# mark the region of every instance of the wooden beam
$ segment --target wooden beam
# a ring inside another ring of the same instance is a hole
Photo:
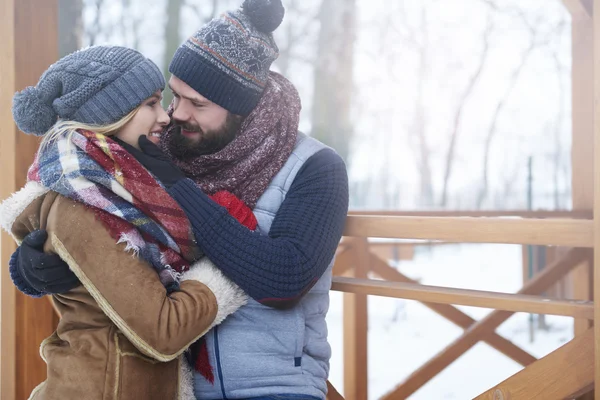
[[[367,296],[362,294],[344,293],[344,304],[343,309],[344,321],[344,397],[349,400],[367,400],[368,392],[368,343],[367,339],[368,325],[368,309]],[[366,278],[369,270],[368,244],[365,239],[354,239],[351,244],[352,252],[355,259],[352,275],[358,278]]]
[[[345,236],[411,239],[430,239],[454,242],[553,245],[571,247],[592,247],[593,241],[593,222],[589,220],[570,220],[550,219],[546,220],[532,219],[520,219],[452,217],[394,217],[372,216],[348,216],[344,233]]]
[[[591,17],[592,1],[572,0],[562,0],[571,14],[571,48],[572,64],[571,73],[572,91],[571,95],[572,111],[572,143],[571,147],[572,179],[572,208],[589,210],[593,210],[594,194],[594,148],[592,144],[594,139],[594,85],[589,83],[594,81],[593,22]],[[586,260],[572,272],[571,278],[573,298],[580,300],[592,300],[592,276],[593,264]],[[575,335],[585,332],[591,327],[589,320],[575,319],[574,324]]]
[[[2,121],[0,128],[0,193],[1,200],[24,185],[27,171],[38,145],[38,139],[18,132],[13,122],[11,112],[12,97],[15,92],[29,85],[35,85],[43,71],[57,59],[57,0],[1,0],[0,13],[3,17],[0,29],[2,36],[0,44],[0,116]],[[8,260],[15,247],[13,240],[3,232],[0,238],[0,299],[1,303],[0,374],[2,400],[26,399],[34,387],[46,379],[46,366],[39,355],[39,344],[56,329],[57,318],[49,302],[45,299],[33,299],[20,294],[14,289],[7,272]]]
[[[484,337],[492,332],[505,321],[512,316],[513,312],[496,310],[492,312],[465,331],[465,333],[413,373],[401,384],[391,392],[385,395],[381,400],[400,400],[406,399],[448,366],[477,343]],[[582,249],[572,249],[562,258],[553,263],[527,283],[518,293],[523,294],[538,294],[547,289],[583,260],[590,255],[591,251]]]
[[[476,397],[475,400],[521,399],[534,400],[563,399],[570,398],[575,393],[589,388],[594,382],[594,336],[592,329],[577,337],[518,373],[512,376],[493,388]]]
[[[590,206],[586,209],[562,210],[539,210],[535,211],[525,210],[436,210],[425,211],[405,210],[350,210],[348,215],[379,216],[399,216],[452,217],[510,217],[533,218],[541,219],[554,218],[581,219],[593,219],[592,207]]]
[[[490,346],[516,362],[524,366],[529,365],[537,360],[536,358],[511,342],[494,332],[482,339]],[[467,329],[477,321],[452,305],[432,303],[430,302],[422,302],[423,305],[464,329]],[[371,271],[382,278],[390,281],[403,282],[417,284],[417,282],[407,277],[395,269],[392,268],[386,263],[374,254],[371,254]]]
[[[600,135],[600,17],[593,18],[593,43],[594,65],[593,79],[594,93],[594,109],[593,113],[594,123],[594,152],[596,156],[593,163],[594,179],[594,211],[596,212],[594,220],[594,256],[594,278],[593,293],[596,300],[595,305],[595,316],[600,318],[600,285],[600,213],[600,194],[600,184],[597,184],[600,177]],[[600,322],[594,325],[595,365],[595,382],[600,382],[600,340]],[[595,390],[595,395],[596,399],[600,399],[600,385],[596,385]],[[600,0],[593,0],[596,10],[600,9]]]
[[[3,17],[3,21],[0,25],[0,35],[3,39],[0,43],[0,87],[4,89],[0,91],[0,147],[0,191],[0,197],[3,199],[9,196],[16,187],[15,176],[15,127],[12,123],[11,105],[12,101],[12,88],[16,87],[15,54],[15,1],[0,1],[0,13]],[[16,398],[16,372],[14,366],[16,358],[16,328],[14,323],[16,316],[16,294],[10,278],[7,266],[10,256],[15,248],[14,240],[2,230],[0,234],[0,393],[1,400],[12,400]]]
[[[453,288],[424,285],[417,283],[392,282],[367,279],[359,279],[344,277],[334,277],[332,285],[332,290],[341,292],[397,298],[443,304],[451,304],[518,312],[522,312],[551,315],[556,315],[590,319],[594,319],[594,306],[592,302],[587,302],[567,300],[558,300],[537,296]]]

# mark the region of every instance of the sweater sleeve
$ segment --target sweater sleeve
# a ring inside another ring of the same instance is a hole
[[[263,304],[279,308],[287,308],[297,303],[322,275],[331,261],[342,234],[348,209],[348,180],[344,161],[334,152],[326,148],[309,158],[298,173],[273,221],[269,234],[263,235],[249,230],[241,225],[220,206],[215,203],[189,179],[180,181],[168,191],[178,201],[190,219],[198,245],[223,273],[238,285],[250,296]]]

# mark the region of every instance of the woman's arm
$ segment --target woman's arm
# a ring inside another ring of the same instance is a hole
[[[253,298],[265,305],[280,308],[293,307],[324,273],[332,259],[342,234],[348,209],[348,179],[344,162],[334,151],[325,149],[310,157],[297,174],[285,198],[275,216],[268,235],[262,235],[244,228],[221,207],[211,200],[191,180],[182,180],[169,189],[169,193],[182,207],[191,222],[197,243],[207,256],[231,279]]]
[[[57,253],[68,265],[96,301],[103,311],[141,352],[160,361],[167,361],[175,358],[207,331],[246,302],[246,297],[240,289],[227,279],[207,260],[202,261],[187,272],[179,291],[168,296],[154,269],[130,253],[125,252],[125,244],[117,245],[101,222],[81,204],[58,195],[48,214],[46,229],[49,235],[45,250]]]

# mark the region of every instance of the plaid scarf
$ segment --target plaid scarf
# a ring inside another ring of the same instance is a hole
[[[139,162],[117,143],[106,136],[88,131],[80,130],[67,137],[63,137],[49,143],[39,151],[28,173],[28,180],[36,181],[53,191],[84,204],[95,212],[96,216],[108,229],[112,237],[120,243],[126,243],[126,250],[132,250],[156,269],[163,285],[171,292],[179,289],[179,274],[189,269],[189,263],[201,256],[200,250],[195,246],[190,223],[180,206]]]

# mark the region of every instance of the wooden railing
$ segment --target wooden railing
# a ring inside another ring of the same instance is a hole
[[[494,331],[515,312],[560,315],[589,320],[594,320],[594,303],[590,302],[547,298],[540,295],[582,263],[593,263],[593,251],[594,223],[589,212],[564,212],[528,213],[530,218],[510,218],[496,217],[448,216],[441,213],[434,217],[411,216],[401,213],[394,215],[362,215],[357,212],[350,213],[342,241],[337,251],[332,290],[344,292],[344,397],[348,400],[365,400],[368,392],[367,295],[375,295],[420,301],[438,314],[464,329],[464,334],[414,372],[382,399],[406,399],[481,340],[525,367],[535,363],[537,359]],[[408,278],[375,253],[369,241],[372,237],[394,239],[420,239],[462,243],[503,243],[566,246],[568,250],[524,285],[521,290],[513,294],[422,285]],[[478,322],[458,309],[453,305],[461,305],[496,309]],[[582,388],[561,388],[566,392],[572,393]],[[327,398],[340,398],[337,392]],[[489,215],[495,212],[479,213]]]

